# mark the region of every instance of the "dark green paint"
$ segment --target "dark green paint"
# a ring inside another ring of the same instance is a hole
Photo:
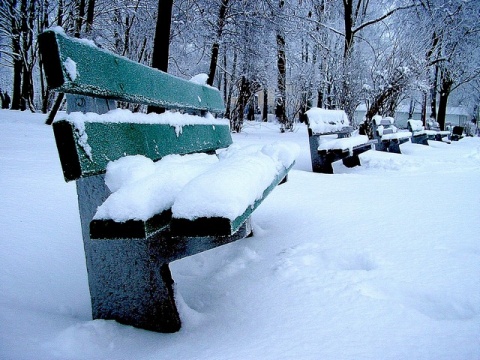
[[[171,75],[150,67],[132,61],[89,44],[83,40],[71,38],[61,33],[49,30],[39,36],[40,50],[45,69],[48,84],[54,90],[59,92],[70,93],[163,107],[170,109],[180,109],[196,112],[208,111],[214,113],[223,113],[225,109],[220,92],[215,88],[194,83]],[[64,65],[68,58],[75,62],[78,76],[71,76]]]
[[[181,132],[178,136],[174,126],[165,124],[123,123],[93,122],[85,122],[85,133],[88,137],[88,144],[90,148],[90,155],[78,141],[80,137],[75,125],[65,120],[54,122],[53,126],[65,179],[68,181],[105,172],[106,167],[109,161],[113,161],[127,155],[143,155],[155,161],[169,154],[185,154],[203,152],[213,152],[218,149],[228,147],[232,142],[231,136],[228,124],[222,125],[184,125]]]

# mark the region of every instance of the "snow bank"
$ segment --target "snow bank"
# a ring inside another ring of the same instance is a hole
[[[0,109],[0,249],[0,359],[150,360],[155,359],[208,360],[214,359],[383,360],[413,359],[424,360],[480,359],[480,244],[478,240],[480,157],[480,138],[465,138],[449,145],[435,140],[428,146],[407,143],[401,146],[403,155],[370,150],[360,155],[362,166],[347,168],[339,161],[334,175],[312,174],[307,127],[298,123],[293,132],[280,133],[276,124],[247,121],[241,133],[233,134],[234,143],[242,147],[289,140],[299,144],[301,151],[287,182],[273,191],[252,216],[254,236],[170,263],[183,327],[179,333],[159,334],[108,321],[91,319],[91,306],[75,184],[64,182],[51,127],[44,125],[46,115]],[[389,196],[379,198],[381,191]]]

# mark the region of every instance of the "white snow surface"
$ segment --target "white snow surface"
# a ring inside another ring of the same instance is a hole
[[[169,155],[154,163],[152,160],[140,155],[125,157],[107,164],[106,183],[109,188],[113,192],[98,209],[94,217],[96,219],[111,219],[121,223],[130,219],[139,220],[146,220],[157,214],[172,207],[177,196],[188,182],[206,171],[219,160],[215,155],[199,154],[193,154],[185,156]]]
[[[329,110],[315,107],[310,109],[306,112],[310,125],[311,130],[316,134],[332,132],[340,131],[345,127],[349,126],[349,120],[347,114],[342,110]]]
[[[201,73],[192,77],[189,81],[190,81],[197,84],[202,85],[206,85],[208,78],[208,74],[202,73]]]
[[[51,127],[44,125],[45,115],[0,109],[0,294],[0,360],[109,359],[263,359],[388,359],[468,360],[480,358],[480,243],[479,239],[480,199],[480,138],[465,138],[450,144],[430,141],[430,146],[408,143],[401,145],[403,155],[369,151],[360,155],[362,167],[347,168],[340,162],[334,164],[335,175],[311,173],[307,126],[297,125],[294,132],[280,133],[279,126],[271,123],[247,122],[242,132],[232,136],[239,146],[270,144],[275,141],[293,141],[302,149],[286,184],[279,185],[252,215],[254,236],[171,263],[178,305],[183,324],[181,330],[174,334],[154,333],[109,321],[92,319],[75,184],[64,182]]]
[[[78,75],[76,63],[69,57],[64,61],[63,65],[71,81],[75,81]]]
[[[417,132],[419,131],[423,131],[424,129],[423,122],[420,120],[409,119],[408,122],[409,123],[412,130],[413,131]]]
[[[191,180],[179,193],[172,207],[172,213],[173,217],[192,220],[203,217],[221,217],[233,220],[244,213],[249,206],[253,206],[256,201],[262,198],[265,190],[270,186],[281,170],[291,166],[299,152],[299,146],[294,143],[289,144],[284,142],[265,145],[265,146],[252,145],[242,148],[235,146],[230,146],[220,157],[220,161],[205,172]]]
[[[152,113],[148,114],[140,113],[133,113],[129,110],[125,109],[115,109],[101,115],[91,112],[84,114],[80,112],[75,112],[62,116],[57,116],[55,121],[62,120],[66,120],[74,124],[83,124],[86,122],[120,122],[154,124],[163,124],[182,127],[181,126],[201,124],[204,125],[227,125],[230,123],[225,119],[216,119],[212,114],[208,113],[204,117],[186,114],[174,111],[167,111],[161,114]]]
[[[345,138],[339,138],[334,135],[326,135],[320,137],[319,142],[318,150],[329,150],[333,149],[352,150],[356,146],[364,144],[368,142],[368,136],[364,135],[358,135]]]

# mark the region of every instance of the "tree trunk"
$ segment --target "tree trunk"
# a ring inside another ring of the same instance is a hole
[[[13,64],[13,87],[11,109],[14,110],[19,110],[21,103],[21,87],[23,64],[22,58],[19,54],[21,53],[20,30],[17,25],[14,15],[16,12],[17,1],[13,0],[10,4],[10,12],[12,15],[11,21],[12,41]]]
[[[159,0],[158,5],[157,19],[152,58],[152,67],[160,70],[166,72],[168,71],[169,50],[170,38],[170,33],[172,12],[173,0]],[[148,106],[147,112],[163,113],[165,109],[160,107],[152,106]]]
[[[277,38],[277,92],[275,102],[275,115],[278,120],[282,125],[282,131],[290,128],[286,112],[286,64],[285,43],[285,39],[283,35],[278,30],[276,40]]]
[[[211,53],[211,58],[209,70],[209,74],[207,84],[211,86],[213,85],[217,64],[219,51],[219,42],[222,36],[226,15],[228,3],[229,0],[222,0],[219,11],[217,22],[217,30],[216,39],[212,46]]]
[[[236,71],[238,56],[237,51],[238,50],[234,49],[233,61],[232,66],[231,76],[230,83],[228,89],[228,94],[226,100],[226,108],[225,117],[229,119],[232,119],[231,112],[231,108],[232,96],[235,80],[236,75]],[[227,83],[225,81],[225,87]],[[231,129],[234,129],[233,128],[231,125]],[[232,121],[231,124],[232,125]]]
[[[77,0],[77,17],[75,23],[75,30],[74,37],[79,38],[81,37],[81,32],[85,14],[85,0]]]
[[[351,51],[353,47],[354,34],[353,29],[353,0],[343,0],[344,8],[344,27],[345,31],[344,54],[344,59],[350,58]]]
[[[445,130],[446,111],[447,107],[448,98],[451,92],[453,84],[453,81],[447,71],[441,71],[441,84],[439,102],[438,114],[437,115],[437,120],[441,129]]]
[[[430,104],[430,118],[435,119],[437,118],[437,101],[436,96],[437,98],[438,78],[438,73],[439,71],[438,66],[435,65],[434,74],[432,78],[432,81],[430,91],[430,95],[431,99]]]
[[[57,19],[57,26],[63,26],[63,20],[64,4],[64,0],[58,0],[58,4]]]
[[[87,34],[91,33],[93,25],[94,15],[95,4],[95,0],[88,0],[87,14],[86,21],[86,27],[85,31]]]
[[[269,121],[268,120],[268,92],[267,87],[265,84],[263,91],[263,101],[262,120],[265,122]]]

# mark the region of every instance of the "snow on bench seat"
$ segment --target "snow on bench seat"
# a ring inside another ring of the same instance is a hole
[[[151,234],[162,229],[168,225],[173,213],[172,230],[176,235],[207,236],[231,235],[235,233],[253,211],[273,188],[284,178],[294,162],[299,150],[296,144],[277,143],[263,147],[253,146],[242,148],[233,145],[218,156],[205,154],[175,155],[168,155],[155,163],[144,156],[128,156],[108,164],[105,181],[112,193],[98,209],[91,224],[92,237],[99,238],[112,237],[112,227],[119,238],[130,228],[151,228]]]
[[[339,138],[334,135],[325,135],[327,136],[322,136],[319,142],[318,151],[327,151],[336,149],[344,151],[350,150],[351,152],[354,147],[362,145],[369,142],[368,136],[364,135],[360,135],[344,138]]]
[[[394,120],[392,117],[388,117],[382,118],[375,115],[373,119],[377,127],[377,132],[380,137],[382,141],[385,140],[398,140],[412,137],[412,133],[408,131],[398,131],[398,128],[394,124]]]
[[[264,199],[286,176],[299,152],[298,145],[291,143],[276,143],[262,147],[256,146],[250,146],[243,148],[232,146],[225,152],[220,155],[220,162],[187,184],[179,194],[172,208],[172,218],[171,229],[174,234],[184,236],[216,236],[229,235],[235,233],[241,225],[260,204]]]
[[[311,108],[306,113],[307,117],[310,152],[312,164],[312,170],[315,172],[333,174],[333,168],[332,163],[341,159],[345,166],[351,167],[360,165],[360,161],[358,155],[371,149],[372,145],[367,136],[352,136],[353,128],[350,124],[347,114],[342,110],[331,110],[319,108]]]

